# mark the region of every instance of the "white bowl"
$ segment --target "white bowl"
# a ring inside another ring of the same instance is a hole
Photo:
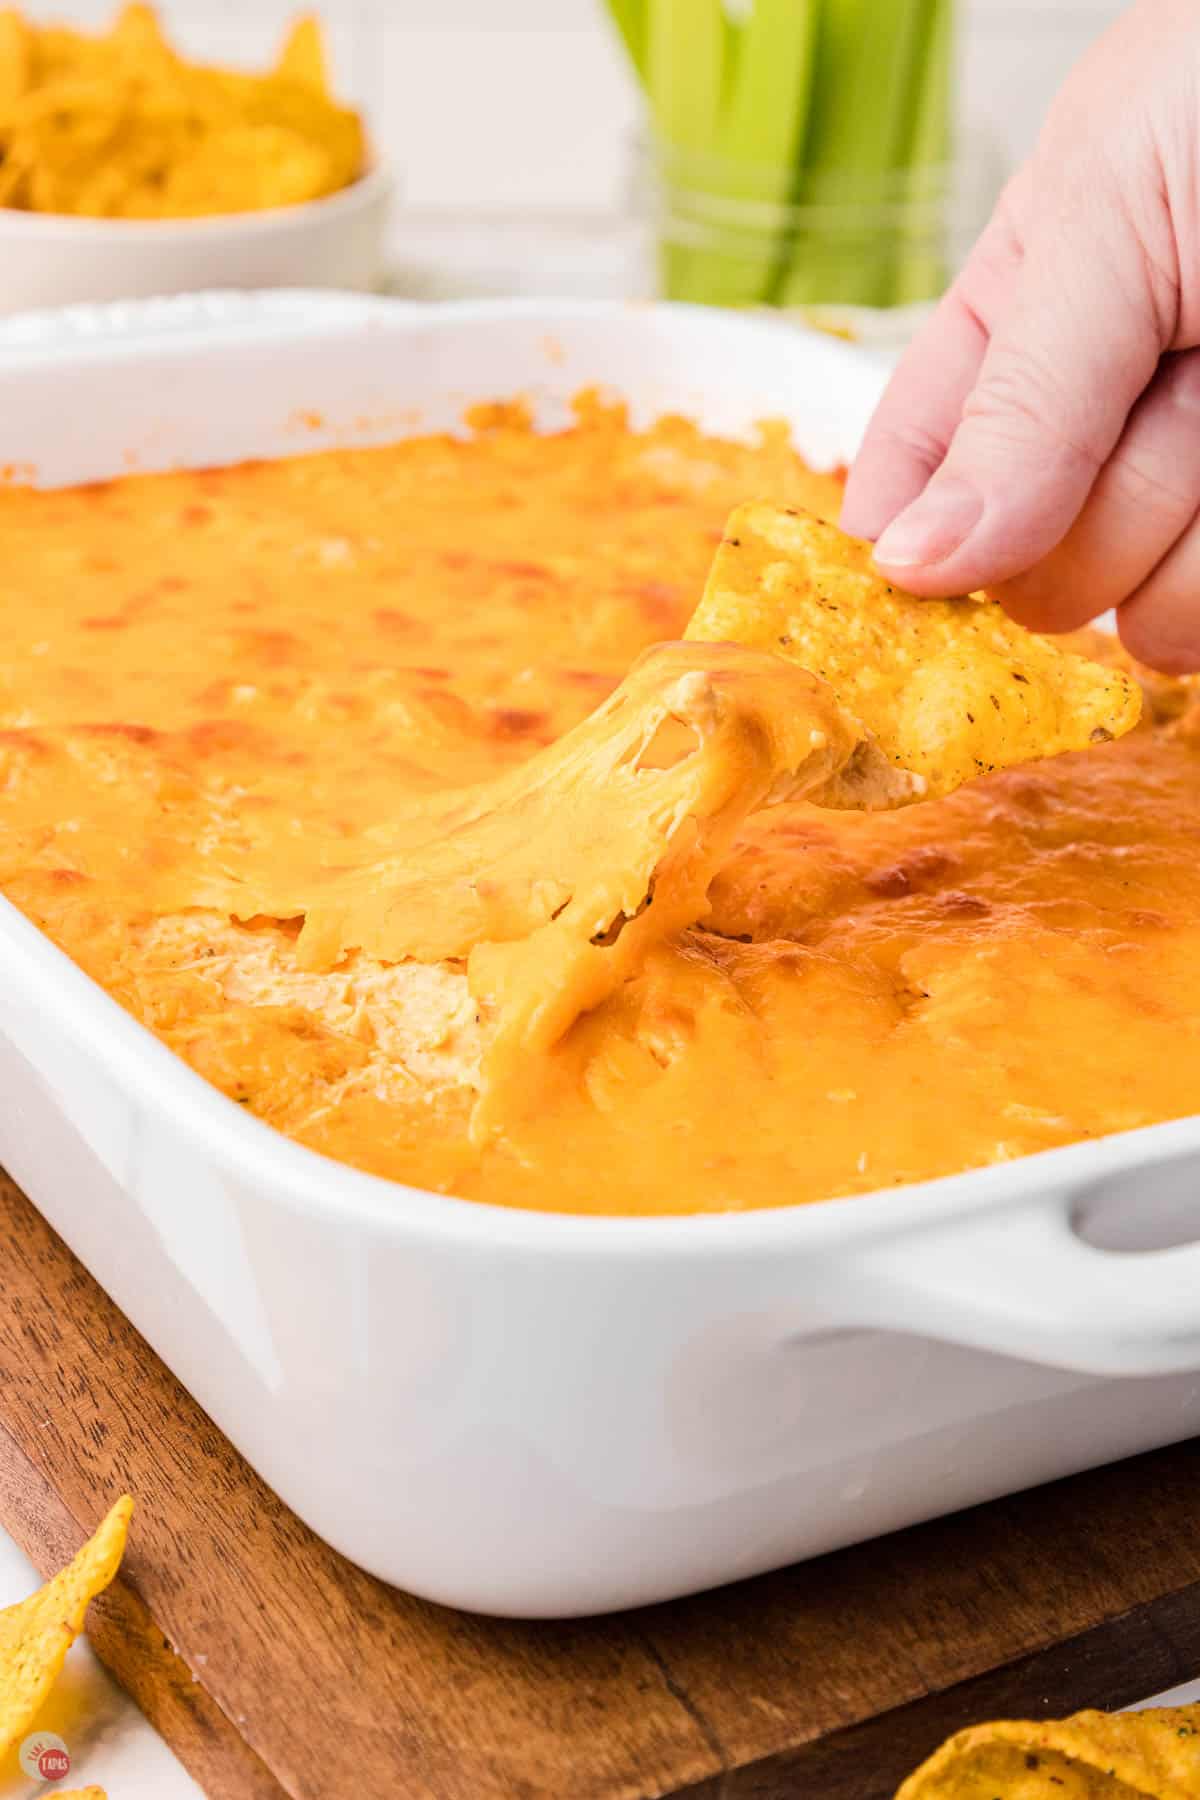
[[[263,211],[180,220],[131,220],[80,218],[0,208],[0,314],[78,303],[153,297],[203,289],[257,289],[277,287],[369,289],[377,285],[382,271],[383,238],[393,185],[387,165],[377,165],[350,187],[316,201]]]

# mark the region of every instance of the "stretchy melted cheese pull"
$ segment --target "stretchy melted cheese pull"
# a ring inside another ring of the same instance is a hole
[[[664,644],[646,653],[613,695],[562,741],[493,781],[403,804],[392,823],[393,849],[384,860],[331,874],[306,897],[255,893],[250,910],[306,913],[299,954],[309,967],[330,967],[350,950],[391,962],[467,959],[471,987],[491,1027],[475,1130],[497,1125],[530,1086],[529,1054],[550,1050],[580,1014],[598,1005],[640,966],[651,946],[693,924],[705,910],[708,887],[749,813],[778,801],[805,798],[836,807],[885,808],[913,798],[921,784],[894,767],[821,682],[775,658],[741,646]]]
[[[664,644],[645,654],[617,690],[590,718],[524,766],[493,781],[408,802],[391,820],[392,852],[369,865],[329,872],[301,895],[255,893],[250,911],[305,914],[300,957],[313,968],[331,968],[350,951],[393,962],[464,960],[488,1035],[473,1133],[489,1136],[537,1097],[531,1071],[583,1014],[598,1006],[643,965],[650,949],[698,922],[710,887],[747,816],[774,801],[806,798],[828,807],[879,808],[946,791],[981,770],[1123,731],[1138,717],[1136,690],[1125,675],[1088,664],[1022,632],[987,602],[927,603],[894,591],[870,571],[867,548],[807,515],[761,506],[734,512],[688,640],[720,634],[750,642]]]

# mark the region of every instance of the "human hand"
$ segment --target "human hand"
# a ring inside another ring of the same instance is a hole
[[[1135,656],[1171,673],[1200,668],[1200,13],[1195,0],[1139,0],[1083,59],[1057,97],[1033,157],[1011,183],[964,270],[904,356],[872,421],[848,483],[841,524],[854,535],[876,539],[880,570],[918,594],[943,595],[987,587],[1019,621],[1038,631],[1072,630],[1115,605],[1122,639]]]

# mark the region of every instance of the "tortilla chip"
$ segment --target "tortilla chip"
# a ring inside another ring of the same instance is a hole
[[[152,6],[136,0],[124,7],[110,32],[93,36],[57,27],[36,27],[16,11],[0,10],[0,205],[44,212],[102,217],[161,218],[237,213],[316,200],[358,180],[366,161],[365,134],[358,114],[332,100],[319,24],[311,15],[296,22],[275,69],[261,76],[188,62],[173,49]]]
[[[285,79],[310,86],[326,99],[332,98],[323,33],[317,16],[309,12],[294,21],[281,48],[274,72]]]
[[[271,77],[254,82],[241,103],[246,124],[284,128],[320,148],[328,161],[331,181],[338,187],[346,186],[361,175],[367,156],[362,120],[355,111],[332,104],[307,83]]]
[[[1014,764],[1109,741],[1134,727],[1141,707],[1137,684],[1121,671],[1093,664],[1014,624],[997,603],[975,596],[943,601],[920,599],[886,583],[873,567],[870,546],[805,513],[754,503],[732,513],[702,600],[685,633],[689,640],[735,640],[773,651],[829,682],[841,704],[871,730],[892,762],[921,776],[928,796],[944,794],[973,777]]]
[[[1002,1722],[970,1728],[954,1736],[901,1786],[895,1800],[1194,1800],[1200,1792],[1200,1705],[1117,1714],[1087,1711],[1059,1723]]]
[[[166,39],[155,9],[141,0],[130,0],[119,13],[108,39],[115,65],[130,75],[143,77],[159,75],[175,67],[177,60]]]
[[[20,205],[25,191],[26,171],[6,161],[0,161],[0,207],[16,207]]]
[[[62,1668],[68,1649],[82,1630],[88,1603],[110,1583],[118,1568],[125,1544],[133,1500],[125,1495],[116,1502],[92,1538],[85,1543],[69,1565],[27,1600],[0,1612],[0,1757],[21,1740],[31,1726]]]
[[[18,12],[12,9],[0,9],[0,131],[7,124],[14,108],[32,84],[34,77],[34,38],[31,28]]]
[[[239,126],[206,140],[196,151],[171,169],[163,186],[164,212],[173,216],[198,216],[296,204],[335,190],[337,182],[329,157],[319,143],[307,140],[287,127],[261,124]]]

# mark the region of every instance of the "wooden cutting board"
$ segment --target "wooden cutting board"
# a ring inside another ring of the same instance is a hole
[[[1118,1706],[1200,1674],[1200,1442],[1179,1446],[705,1596],[598,1621],[563,1624],[502,1623],[459,1615],[390,1590],[325,1548],[259,1480],[12,1184],[0,1179],[0,1518],[45,1573],[64,1563],[122,1489],[138,1499],[124,1574],[91,1613],[94,1647],[211,1796],[231,1800],[658,1800],[889,1800],[898,1781],[946,1735],[966,1722],[995,1715],[1051,1716],[1087,1705]]]

